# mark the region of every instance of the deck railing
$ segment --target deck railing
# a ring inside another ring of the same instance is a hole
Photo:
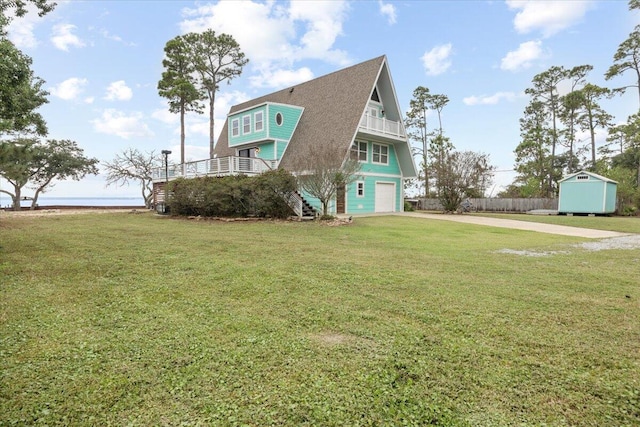
[[[383,118],[379,118],[366,114],[362,118],[359,125],[360,129],[397,137],[402,138],[406,136],[404,129],[401,123]]]
[[[232,156],[208,159],[190,162],[183,164],[172,164],[167,166],[167,175],[165,178],[165,166],[152,169],[152,180],[155,182],[169,180],[181,177],[188,178],[192,178],[202,176],[222,176],[242,174],[249,175],[257,175],[276,168],[277,166],[277,161],[258,158],[252,158]]]

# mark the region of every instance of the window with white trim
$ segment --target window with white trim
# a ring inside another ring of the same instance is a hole
[[[263,129],[263,122],[264,124],[263,117],[263,113],[264,112],[260,111],[254,114],[254,129],[256,132],[264,130]]]
[[[372,162],[375,163],[388,165],[388,146],[372,143]]]
[[[350,158],[353,160],[357,160],[360,162],[367,162],[367,142],[359,141],[355,141],[352,146],[351,150],[351,154]]]
[[[243,134],[247,134],[251,132],[251,119],[250,115],[246,115],[242,117],[243,127]]]
[[[359,181],[357,182],[356,193],[357,197],[363,197],[365,196],[364,187],[365,184],[364,181]]]
[[[232,128],[231,132],[232,136],[238,136],[239,134],[239,119],[236,118],[231,121],[231,128]]]
[[[589,180],[589,175],[583,174],[579,175],[577,175],[576,178],[578,180]]]

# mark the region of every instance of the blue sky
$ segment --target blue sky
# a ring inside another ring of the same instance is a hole
[[[524,94],[534,75],[554,65],[569,67],[586,64],[595,66],[587,79],[595,84],[616,88],[634,82],[631,74],[609,81],[603,79],[618,46],[640,21],[640,14],[628,12],[627,1],[359,1],[355,2],[327,1],[263,2],[253,1],[75,1],[59,1],[56,10],[40,19],[35,12],[13,22],[8,37],[33,60],[34,73],[45,80],[50,102],[40,109],[48,124],[50,138],[76,140],[88,156],[107,161],[129,146],[145,151],[168,149],[179,154],[179,115],[170,114],[156,88],[162,72],[163,47],[175,35],[208,28],[233,35],[250,61],[241,77],[222,87],[215,107],[216,131],[218,135],[230,106],[386,53],[401,108],[405,114],[413,91],[418,85],[448,96],[451,101],[442,114],[445,132],[457,149],[487,152],[498,171],[493,195],[513,180],[513,151],[519,142],[519,120],[528,99]],[[106,188],[103,175],[78,181],[60,182],[42,197],[95,197],[138,196],[138,186]],[[208,127],[206,115],[189,115],[187,123],[186,158],[193,161],[208,157]],[[601,104],[620,122],[639,108],[635,91]],[[606,136],[602,131],[598,137],[602,143]]]

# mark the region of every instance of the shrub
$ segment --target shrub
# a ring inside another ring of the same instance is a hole
[[[275,170],[253,177],[241,175],[222,177],[204,177],[189,179],[180,178],[172,182],[169,189],[170,195],[168,202],[172,214],[185,216],[196,215],[204,216],[241,217],[251,216],[285,218],[291,215],[292,211],[284,199],[284,195],[296,190],[295,178],[288,172],[283,170]]]

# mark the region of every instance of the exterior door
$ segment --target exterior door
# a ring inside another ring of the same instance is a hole
[[[241,157],[238,160],[238,165],[239,171],[245,173],[252,172],[252,162],[251,158],[255,158],[256,156],[255,148],[251,148],[249,149],[244,149],[238,150],[238,157]]]
[[[338,187],[336,194],[336,213],[339,214],[344,214],[345,212],[345,188],[343,185],[342,187]]]

